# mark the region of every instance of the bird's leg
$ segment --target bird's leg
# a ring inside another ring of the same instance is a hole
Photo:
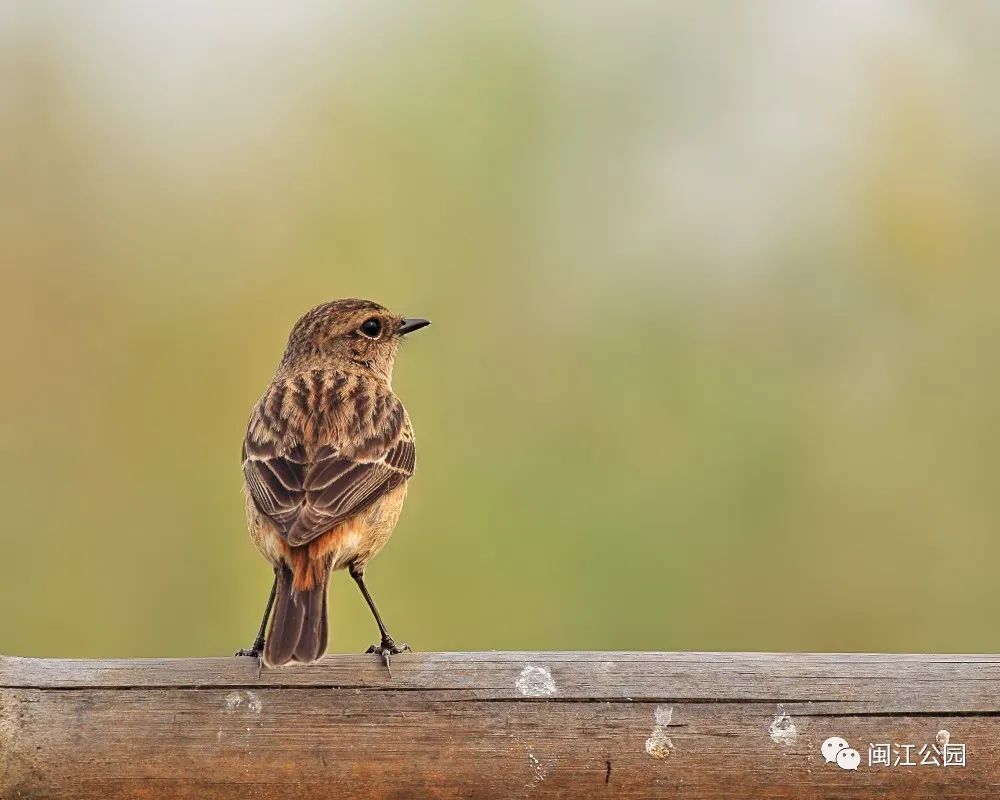
[[[277,582],[277,575],[276,573],[264,612],[263,618],[256,638],[253,643],[251,649],[242,649],[235,653],[236,656],[244,656],[259,657],[263,652],[265,641],[265,634],[267,625],[271,612],[275,598]]]
[[[375,619],[381,634],[381,641],[379,645],[373,645],[368,648],[367,653],[380,655],[384,660],[388,672],[391,678],[391,669],[390,656],[409,651],[410,647],[404,643],[396,643],[388,632],[372,599],[365,585],[363,568],[359,568],[352,566],[349,570],[351,577],[355,580]]]

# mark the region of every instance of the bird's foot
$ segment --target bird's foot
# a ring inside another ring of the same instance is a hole
[[[383,659],[390,678],[392,677],[391,668],[391,656],[400,654],[404,652],[412,652],[410,646],[404,643],[396,643],[390,636],[384,637],[379,645],[372,645],[367,649],[366,653],[380,655]]]
[[[234,655],[236,657],[247,657],[260,658],[264,649],[264,639],[257,639],[250,648],[239,649]]]

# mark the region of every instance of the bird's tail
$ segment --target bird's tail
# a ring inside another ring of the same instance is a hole
[[[295,588],[292,569],[282,563],[277,570],[277,585],[275,595],[275,604],[263,655],[264,664],[269,667],[281,666],[290,662],[310,663],[321,657],[326,650],[328,637],[327,590],[330,571],[326,564],[310,589],[300,590]]]

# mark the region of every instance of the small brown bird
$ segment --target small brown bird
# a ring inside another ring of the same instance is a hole
[[[386,544],[398,520],[415,462],[414,437],[408,414],[391,389],[393,363],[402,337],[431,323],[424,319],[398,317],[376,302],[342,298],[313,308],[295,324],[276,374],[251,414],[242,451],[246,512],[252,540],[274,568],[275,578],[257,638],[251,648],[237,654],[260,656],[268,667],[316,661],[325,652],[328,638],[327,589],[331,571],[346,568],[357,583],[380,628],[381,642],[367,650],[383,657],[388,669],[391,655],[410,649],[390,636],[365,585],[364,567]],[[264,636],[273,605],[271,627]]]

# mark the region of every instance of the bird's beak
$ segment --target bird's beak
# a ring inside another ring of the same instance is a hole
[[[420,318],[404,318],[401,322],[396,332],[401,336],[412,332],[418,330],[431,324],[429,320]]]

